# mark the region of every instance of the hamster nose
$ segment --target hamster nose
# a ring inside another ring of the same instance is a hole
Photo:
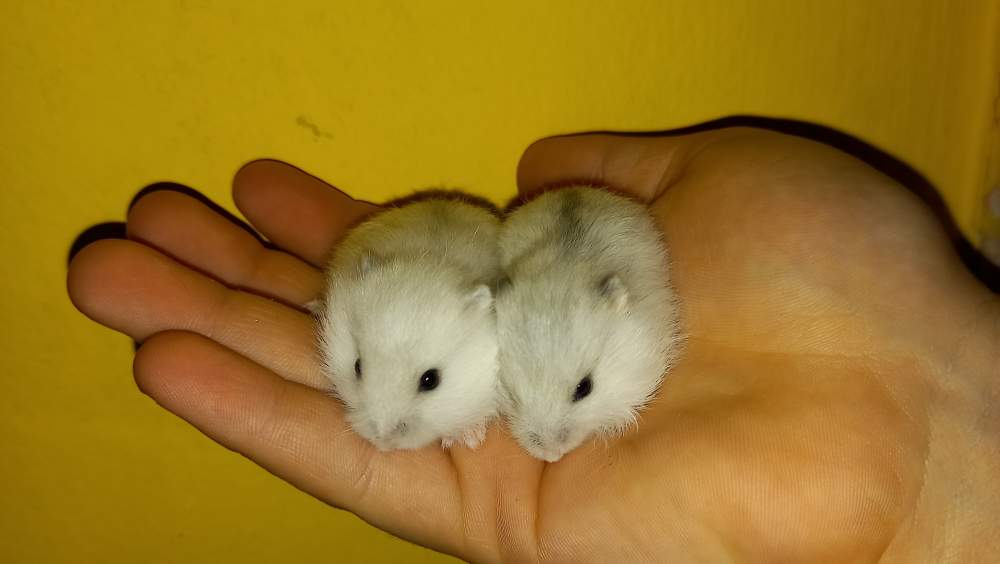
[[[547,433],[545,437],[536,432],[529,432],[527,435],[528,441],[535,446],[549,448],[561,447],[566,443],[569,438],[569,428],[564,428],[554,432]]]
[[[547,433],[544,435],[538,432],[530,431],[526,432],[523,436],[522,443],[527,450],[534,456],[548,462],[555,462],[561,459],[565,452],[564,446],[569,434],[567,428],[553,433]]]
[[[569,437],[569,428],[563,428],[558,432],[556,441],[561,445],[567,441]]]
[[[534,455],[539,458],[548,462],[555,462],[561,459],[564,453],[561,447],[548,445],[543,445],[531,450]]]
[[[390,438],[405,435],[408,429],[407,423],[404,421],[397,421],[399,422],[380,423],[376,423],[375,428],[375,436],[380,439]]]

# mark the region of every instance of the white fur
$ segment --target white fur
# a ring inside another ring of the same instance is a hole
[[[498,218],[483,208],[454,200],[428,199],[385,211],[353,229],[336,249],[329,268],[328,284],[319,313],[319,344],[325,372],[346,408],[348,423],[360,435],[382,450],[419,448],[438,440],[446,447],[457,441],[474,448],[482,441],[487,423],[497,412],[497,345],[492,289],[498,270]],[[441,383],[433,391],[417,391],[422,373],[430,369],[438,369]],[[360,357],[362,377],[356,378],[354,365]]]
[[[548,192],[511,213],[500,232],[501,263],[511,283],[502,285],[496,299],[503,408],[515,437],[534,457],[554,462],[592,435],[622,432],[636,421],[637,411],[650,400],[677,354],[679,344],[677,307],[669,283],[667,255],[660,233],[645,206],[602,189],[575,187]],[[589,373],[593,381],[591,394],[573,403],[575,387]]]

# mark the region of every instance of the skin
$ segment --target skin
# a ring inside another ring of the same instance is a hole
[[[286,165],[268,160],[249,164],[236,175],[233,198],[250,223],[282,251],[270,249],[193,199],[165,191],[144,197],[128,217],[129,241],[99,241],[77,255],[69,271],[69,295],[86,315],[143,342],[134,362],[135,381],[145,393],[219,442],[311,494],[398,536],[474,561],[869,562],[980,562],[1000,552],[995,526],[1000,518],[1000,302],[962,267],[934,216],[910,193],[865,165],[824,145],[754,129],[725,129],[672,137],[575,136],[542,140],[526,150],[517,173],[521,193],[580,179],[610,184],[650,203],[672,252],[688,349],[634,433],[607,444],[588,442],[551,466],[525,455],[500,424],[492,428],[481,448],[380,453],[346,429],[340,406],[322,392],[309,315],[296,307],[319,295],[322,259],[346,229],[373,209]]]

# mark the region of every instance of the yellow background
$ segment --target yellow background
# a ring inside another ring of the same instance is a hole
[[[791,117],[820,122],[859,136],[912,164],[941,189],[963,229],[974,236],[981,221],[980,199],[992,176],[989,154],[996,151],[997,3],[986,0],[638,2],[265,2],[151,1],[53,2],[0,0],[0,250],[5,268],[0,280],[0,560],[7,562],[222,562],[441,561],[443,557],[391,538],[345,513],[328,508],[213,443],[142,396],[130,381],[131,342],[85,319],[72,308],[63,291],[67,251],[78,233],[97,222],[120,220],[138,188],[168,179],[193,186],[232,210],[227,183],[240,164],[262,156],[284,159],[363,197],[377,201],[432,184],[463,188],[503,201],[514,193],[514,167],[523,148],[538,137],[583,129],[659,130],[735,113]]]

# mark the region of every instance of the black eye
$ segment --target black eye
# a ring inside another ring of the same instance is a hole
[[[423,392],[430,391],[436,388],[439,384],[439,371],[436,369],[430,369],[423,373],[420,379],[418,391]]]
[[[355,374],[357,379],[360,379],[362,374],[361,364],[361,360],[359,357],[354,364],[354,368]]]
[[[581,380],[576,387],[573,394],[572,401],[576,402],[588,396],[592,390],[592,380],[589,374]]]

